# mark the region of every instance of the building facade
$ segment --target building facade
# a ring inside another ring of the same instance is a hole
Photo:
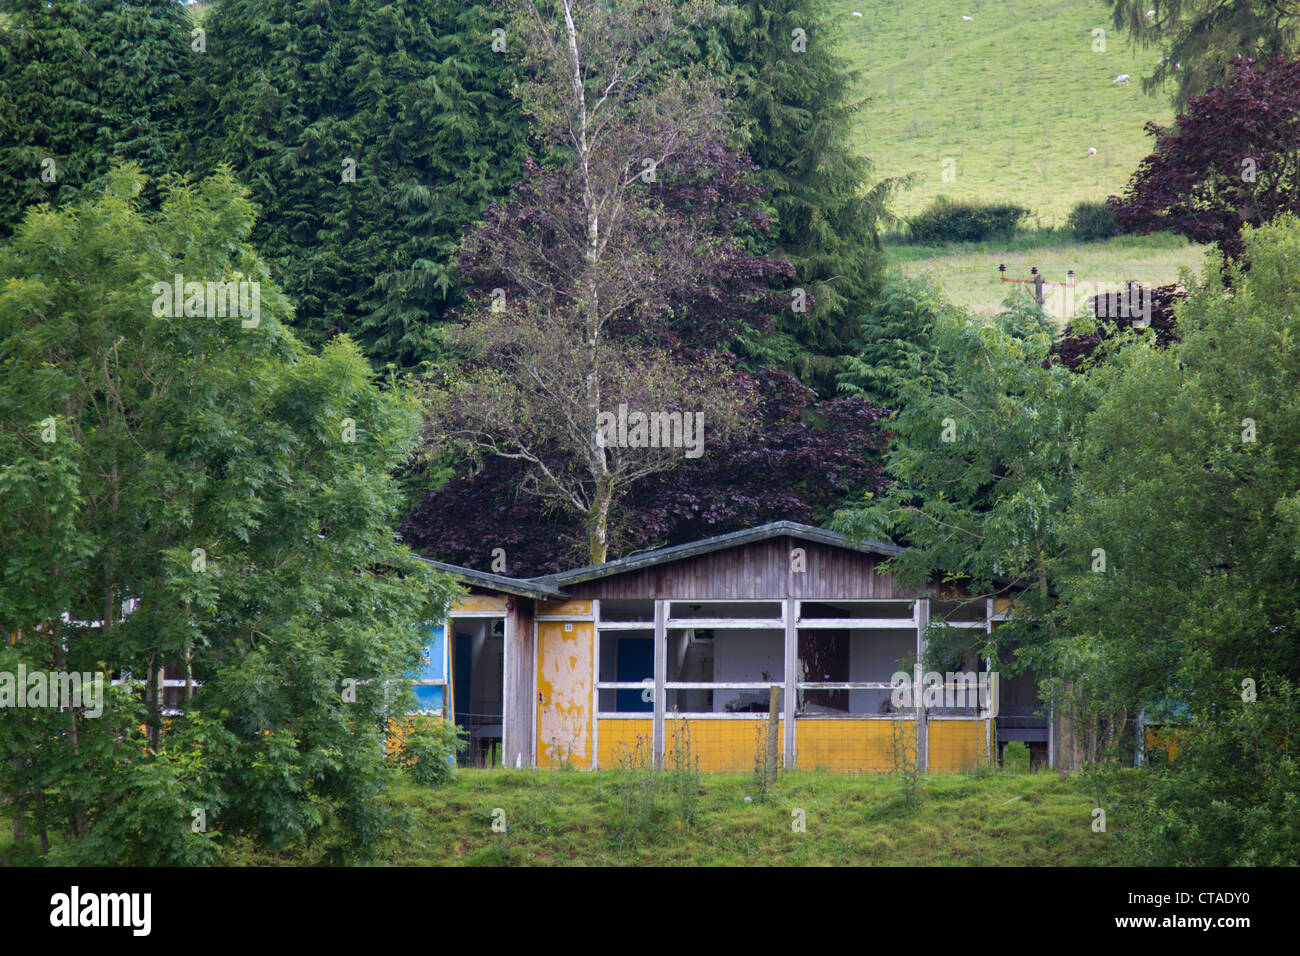
[[[660,763],[686,742],[705,771],[750,771],[775,717],[779,761],[787,768],[872,772],[893,770],[901,756],[931,771],[964,770],[988,760],[1000,744],[1018,739],[1050,754],[1050,730],[1028,677],[998,682],[982,660],[968,659],[936,688],[914,666],[924,657],[929,624],[990,630],[1006,617],[1010,598],[974,598],[937,578],[922,588],[904,588],[882,564],[899,549],[879,543],[854,544],[838,534],[790,522],[779,522],[545,577],[518,579],[432,562],[469,588],[430,643],[428,670],[418,693],[469,733],[471,763],[606,770],[638,749]]]

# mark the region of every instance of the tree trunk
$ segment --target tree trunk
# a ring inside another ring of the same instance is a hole
[[[608,518],[612,500],[612,484],[607,470],[603,476],[597,478],[597,492],[590,509],[587,522],[588,540],[588,559],[590,564],[601,564],[607,560],[608,546]]]
[[[157,662],[157,654],[151,658],[146,686],[146,694],[148,705],[148,728],[147,732],[148,748],[150,755],[155,755],[160,748],[161,712],[159,701],[161,694],[161,670]]]
[[[591,564],[604,563],[608,552],[608,518],[613,495],[613,483],[604,446],[593,438],[601,409],[602,393],[599,373],[600,309],[598,276],[600,253],[599,206],[590,171],[591,146],[588,140],[588,116],[582,65],[576,29],[569,0],[564,0],[563,9],[570,56],[573,120],[583,191],[582,195],[585,231],[584,273],[580,280],[581,298],[577,308],[582,322],[587,366],[584,386],[586,411],[593,430],[588,465],[596,490],[586,520],[588,539],[588,557]]]

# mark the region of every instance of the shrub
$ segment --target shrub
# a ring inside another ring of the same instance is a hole
[[[1087,242],[1107,239],[1119,234],[1114,209],[1105,202],[1084,201],[1075,205],[1067,220],[1067,225],[1077,240]]]
[[[1258,700],[1249,703],[1235,702],[1196,718],[1180,736],[1182,746],[1176,757],[1136,774],[1131,771],[1106,773],[1102,778],[1123,823],[1118,836],[1128,864],[1144,866],[1296,866],[1300,860],[1300,693],[1292,683],[1279,680],[1276,684],[1262,684]]]
[[[412,731],[402,742],[396,760],[416,783],[436,786],[453,778],[455,774],[454,755],[464,744],[464,734],[451,721],[437,720]]]
[[[1003,766],[1006,771],[1014,773],[1024,773],[1030,770],[1030,753],[1028,747],[1024,742],[1015,741],[1007,744],[1004,749],[1003,760]]]
[[[1014,234],[1021,220],[1030,213],[1028,209],[1013,204],[992,204],[953,200],[940,195],[922,212],[908,221],[913,240],[919,242],[978,242],[986,239]]]

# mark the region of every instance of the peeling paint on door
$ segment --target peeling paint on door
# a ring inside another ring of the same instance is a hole
[[[572,629],[566,632],[566,623],[551,621],[538,621],[538,733],[537,764],[540,768],[562,766],[567,759],[576,769],[592,768],[593,656],[593,625],[589,622],[566,622]]]

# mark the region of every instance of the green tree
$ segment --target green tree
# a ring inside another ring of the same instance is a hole
[[[1050,668],[1052,644],[1057,639],[1056,562],[1073,544],[1062,535],[1062,516],[1075,496],[1076,462],[1085,414],[1094,402],[1092,380],[1049,361],[1053,335],[1037,304],[1026,298],[991,321],[972,318],[956,310],[942,310],[934,318],[929,349],[911,347],[901,354],[906,364],[892,377],[898,408],[891,425],[896,437],[886,458],[886,472],[894,482],[882,496],[850,503],[833,517],[832,527],[855,538],[895,540],[905,548],[890,564],[907,579],[924,585],[940,573],[963,579],[975,595],[1017,594],[1021,605],[1014,621],[994,632],[998,643],[980,649],[1006,670]],[[1016,660],[998,649],[1021,648]],[[1012,581],[1027,589],[1012,591]]]
[[[115,159],[138,162],[152,179],[181,168],[185,128],[184,99],[200,54],[192,49],[192,24],[183,7],[170,0],[0,0],[0,241],[9,235],[28,205],[57,199],[106,173]]]
[[[777,216],[779,231],[774,247],[764,251],[794,264],[797,284],[810,298],[806,312],[790,308],[779,319],[777,336],[747,345],[764,361],[775,359],[825,394],[834,390],[834,376],[858,344],[863,314],[883,285],[885,262],[877,231],[886,216],[885,201],[902,180],[888,179],[869,185],[871,163],[854,151],[849,137],[864,103],[853,96],[857,75],[836,51],[839,32],[828,0],[740,0],[727,32],[733,107],[742,128],[742,141],[760,170],[756,173]]]
[[[1300,608],[1294,598],[1294,584],[1300,572],[1300,418],[1296,259],[1300,246],[1300,221],[1288,214],[1269,226],[1242,231],[1252,269],[1231,269],[1227,281],[1212,267],[1177,313],[1183,340],[1164,350],[1144,344],[1122,350],[1115,365],[1098,377],[1103,398],[1090,418],[1080,458],[1080,488],[1068,523],[1076,557],[1063,582],[1068,620],[1080,639],[1080,656],[1107,668],[1109,683],[1135,708],[1157,698],[1184,702],[1195,716],[1209,717],[1240,704],[1244,681],[1300,684]],[[1104,566],[1093,559],[1094,549],[1104,553]]]
[[[1300,251],[1300,220],[1290,213],[1261,228],[1243,228],[1244,258],[1252,268],[1207,266],[1203,280],[1177,310],[1182,340],[1163,350],[1143,343],[1122,350],[1113,366],[1098,371],[1101,397],[1081,449],[1079,490],[1066,523],[1077,549],[1073,568],[1062,576],[1063,618],[1072,634],[1074,670],[1102,682],[1134,711],[1157,701],[1173,701],[1184,713],[1176,758],[1110,791],[1123,824],[1122,841],[1134,863],[1163,865],[1295,865],[1300,773],[1297,692],[1300,682],[1300,608],[1294,594],[1300,571],[1300,396],[1300,293],[1296,264]]]
[[[464,226],[520,177],[525,125],[509,95],[519,37],[492,33],[505,25],[485,7],[440,0],[401,0],[380,4],[360,0],[304,5],[296,0],[227,0],[215,8],[206,25],[208,50],[193,113],[208,120],[198,135],[200,168],[227,161],[250,187],[261,211],[253,242],[272,263],[295,304],[298,331],[310,345],[323,343],[341,331],[353,334],[376,364],[414,365],[438,355],[431,328],[460,300],[453,255]]]
[[[891,277],[879,296],[871,305],[862,320],[859,350],[845,359],[845,370],[839,376],[839,390],[851,395],[866,398],[890,408],[900,407],[902,383],[907,371],[917,359],[931,354],[933,329],[940,312],[948,308],[938,290],[921,281],[898,274]]]
[[[0,669],[99,671],[147,680],[143,702],[112,694],[102,717],[48,709],[0,709],[0,790],[12,799],[22,849],[35,844],[53,860],[96,862],[196,862],[211,856],[211,833],[246,834],[272,848],[325,832],[341,848],[365,849],[385,822],[373,799],[385,779],[380,753],[383,714],[404,702],[385,699],[385,684],[414,669],[421,651],[417,623],[440,612],[451,591],[393,539],[397,497],[390,473],[411,450],[420,418],[416,403],[399,392],[376,388],[368,363],[345,337],[315,355],[300,346],[287,327],[292,311],[247,241],[253,222],[252,206],[227,170],[197,184],[164,183],[156,212],[140,205],[144,176],[129,166],[114,171],[104,192],[58,209],[30,212],[0,255],[0,486],[0,632],[20,638],[5,650]],[[185,679],[180,716],[162,720],[163,668]],[[208,834],[191,832],[195,808],[204,811]]]
[[[1295,866],[1300,858],[1300,762],[1295,741],[1300,733],[1300,694],[1293,683],[1282,681],[1260,684],[1255,701],[1227,700],[1212,712],[1198,713],[1176,731],[1180,746],[1174,760],[1149,768],[1142,776],[1102,774],[1104,799],[1113,819],[1118,819],[1117,838],[1131,864],[1155,866]]]

